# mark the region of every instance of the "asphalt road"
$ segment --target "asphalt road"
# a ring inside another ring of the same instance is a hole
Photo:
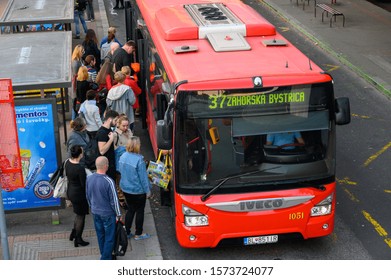
[[[151,201],[151,207],[153,212],[164,259],[193,259],[197,260],[218,259],[245,259],[328,260],[346,260],[391,259],[391,242],[388,234],[391,230],[391,214],[388,210],[391,200],[391,173],[389,169],[391,157],[378,154],[390,145],[391,117],[391,102],[374,88],[302,35],[296,31],[294,27],[268,10],[264,5],[257,1],[244,1],[252,6],[277,27],[278,31],[316,63],[331,74],[335,81],[335,91],[337,97],[346,96],[350,98],[352,118],[351,124],[337,128],[337,211],[335,229],[334,233],[327,237],[303,241],[289,241],[276,244],[244,247],[226,247],[210,249],[186,249],[179,246],[176,240],[175,233],[171,220],[170,209],[164,206],[160,206],[159,192],[155,189],[154,197]],[[143,137],[143,152],[147,158],[153,157],[150,147],[146,138],[148,132],[140,130],[135,132]],[[123,23],[125,18],[120,15],[109,14],[109,22],[122,29],[121,33],[125,32]]]
[[[323,259],[340,260],[391,259],[391,249],[384,241],[384,236],[380,236],[372,224],[363,213],[369,213],[373,220],[379,221],[383,227],[391,229],[391,220],[387,211],[391,195],[386,195],[382,190],[386,181],[390,182],[390,174],[387,170],[391,158],[381,157],[368,166],[362,165],[385,143],[384,139],[389,139],[390,123],[390,101],[360,78],[305,38],[286,22],[270,13],[267,9],[256,1],[253,6],[275,25],[284,36],[324,69],[332,74],[335,81],[335,88],[336,96],[346,96],[350,98],[353,117],[351,122],[348,126],[338,127],[337,170],[338,189],[337,194],[338,201],[335,232],[329,237],[303,241],[291,241],[272,245],[248,247],[230,247],[210,249],[188,249],[182,248],[176,243],[174,227],[166,221],[171,218],[168,207],[160,207],[157,198],[152,207],[162,249],[163,259],[292,259]]]

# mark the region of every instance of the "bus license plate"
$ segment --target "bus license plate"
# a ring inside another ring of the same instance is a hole
[[[244,238],[244,245],[251,245],[262,244],[273,243],[277,243],[278,241],[278,235],[269,235],[267,236],[262,236],[250,237]]]

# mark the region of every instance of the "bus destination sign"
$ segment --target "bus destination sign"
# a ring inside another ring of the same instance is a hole
[[[296,103],[306,103],[307,96],[303,90],[298,92],[290,92],[262,94],[242,95],[209,95],[209,109],[222,109],[230,107],[245,107],[249,106],[270,105],[278,105]]]

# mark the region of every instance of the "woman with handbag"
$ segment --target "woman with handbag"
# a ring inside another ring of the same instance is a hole
[[[70,149],[71,157],[67,162],[65,166],[65,170],[67,175],[68,181],[68,186],[67,193],[68,199],[72,202],[73,208],[74,213],[76,214],[74,222],[74,227],[70,235],[70,241],[74,241],[74,247],[86,246],[90,243],[85,241],[82,238],[82,234],[84,229],[85,221],[85,217],[89,212],[89,206],[86,197],[86,177],[87,177],[85,169],[80,163],[80,160],[83,156],[83,148],[79,145],[75,145]]]
[[[141,145],[140,138],[136,136],[132,136],[128,142],[125,153],[119,158],[119,171],[121,174],[120,187],[124,193],[127,204],[129,209],[126,213],[125,220],[125,226],[128,238],[132,238],[131,227],[134,217],[136,217],[135,224],[135,232],[134,239],[139,240],[146,239],[150,237],[148,233],[143,233],[144,212],[146,201],[151,195],[151,185],[147,173],[144,158],[140,153],[140,149]]]

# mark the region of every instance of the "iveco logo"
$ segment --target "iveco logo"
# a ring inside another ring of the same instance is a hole
[[[247,200],[235,201],[215,203],[205,204],[209,207],[217,210],[229,212],[248,212],[263,211],[277,209],[282,209],[292,207],[297,205],[302,204],[310,200],[314,197],[312,194],[308,196],[299,196],[289,197],[271,198],[265,199]]]
[[[262,200],[252,201],[240,202],[240,210],[247,210],[247,211],[255,209],[273,209],[280,208],[283,204],[283,200],[281,199],[273,199],[275,200],[269,199],[271,200]]]

